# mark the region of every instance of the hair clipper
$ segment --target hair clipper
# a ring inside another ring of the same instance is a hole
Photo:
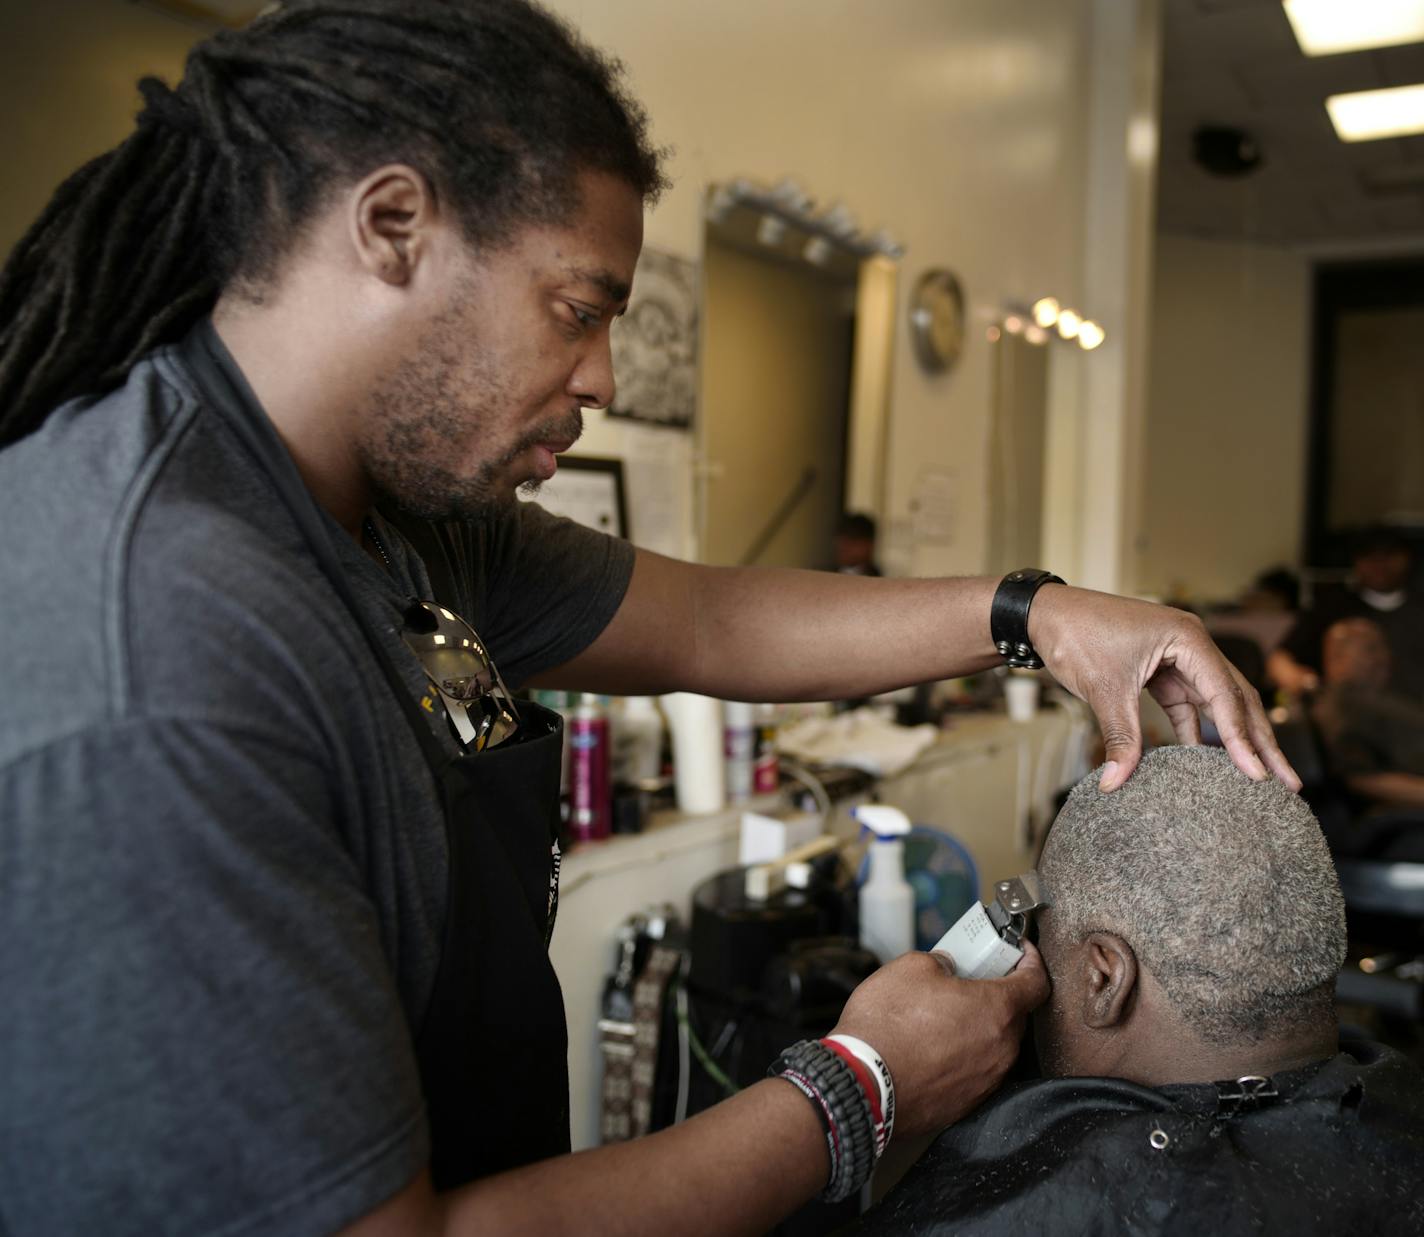
[[[974,903],[933,947],[933,951],[946,953],[953,959],[957,976],[972,979],[996,978],[1008,974],[1024,955],[1020,943],[1029,929],[1032,913],[1047,905],[1037,872],[1031,871],[996,884],[994,901],[986,904]]]

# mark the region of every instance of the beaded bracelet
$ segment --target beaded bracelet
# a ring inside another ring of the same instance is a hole
[[[868,1181],[893,1129],[894,1101],[893,1082],[883,1061],[867,1043],[849,1036],[833,1036],[821,1041],[802,1041],[785,1050],[767,1073],[793,1083],[812,1103],[825,1135],[831,1168],[828,1183],[820,1197],[826,1202],[838,1202],[854,1194]]]

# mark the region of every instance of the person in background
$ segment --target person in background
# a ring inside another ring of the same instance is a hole
[[[1300,578],[1295,572],[1283,566],[1277,566],[1261,572],[1239,601],[1241,609],[1249,611],[1294,612],[1299,608],[1300,590]]]
[[[1391,650],[1380,624],[1367,618],[1352,618],[1333,623],[1324,636],[1323,687],[1311,706],[1311,716],[1319,732],[1329,771],[1357,796],[1372,803],[1424,808],[1424,705],[1391,688]]]
[[[1347,950],[1344,905],[1330,855],[1308,806],[1278,782],[1252,783],[1218,749],[1170,747],[1149,752],[1124,790],[1105,796],[1092,775],[1076,786],[1049,833],[1038,869],[1050,907],[1039,914],[1039,946],[1052,983],[1051,1000],[1033,1016],[1042,1078],[1008,1087],[971,1117],[944,1132],[901,1184],[867,1215],[861,1232],[893,1234],[1109,1233],[1318,1236],[1375,1231],[1424,1231],[1424,1070],[1388,1047],[1338,1040],[1333,984]]]
[[[1411,588],[1412,554],[1410,543],[1396,530],[1377,526],[1359,533],[1352,555],[1352,579],[1349,589],[1324,596],[1303,614],[1268,660],[1267,669],[1272,682],[1290,695],[1306,695],[1319,688],[1322,666],[1324,634],[1336,621],[1353,617],[1370,618],[1382,628],[1392,654],[1392,683],[1397,690],[1424,704],[1424,598]]]
[[[838,524],[834,542],[834,568],[837,573],[878,577],[883,574],[875,561],[877,529],[873,518],[865,513],[849,512],[843,515]]]

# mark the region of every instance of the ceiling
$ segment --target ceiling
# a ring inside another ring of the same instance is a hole
[[[1336,138],[1323,102],[1331,94],[1424,82],[1424,43],[1311,58],[1300,52],[1279,0],[1165,0],[1162,114],[1158,221],[1161,231],[1286,246],[1316,253],[1386,252],[1424,249],[1424,135],[1347,144]],[[1234,126],[1249,131],[1265,156],[1261,168],[1235,180],[1213,176],[1193,163],[1192,132],[1203,124]]]

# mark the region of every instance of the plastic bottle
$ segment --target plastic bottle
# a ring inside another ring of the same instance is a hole
[[[670,693],[661,698],[672,736],[675,794],[679,811],[689,814],[704,814],[721,810],[725,803],[725,782],[722,766],[720,702],[705,696],[689,693]]]
[[[768,703],[756,705],[756,735],[754,755],[753,792],[758,795],[773,793],[779,788],[780,775],[778,750],[776,746],[777,724],[776,705]]]
[[[915,947],[914,915],[914,890],[905,877],[903,837],[911,830],[911,822],[900,809],[882,805],[869,805],[853,808],[852,817],[873,836],[868,853],[869,872],[859,891],[860,944],[886,963]]]
[[[750,798],[753,792],[756,733],[755,728],[755,710],[753,704],[728,701],[723,706],[724,725],[723,729],[726,788],[728,801],[733,803],[742,802]]]
[[[612,830],[609,725],[602,699],[594,694],[582,693],[568,725],[568,742],[571,834],[576,841],[588,841],[608,838]]]

